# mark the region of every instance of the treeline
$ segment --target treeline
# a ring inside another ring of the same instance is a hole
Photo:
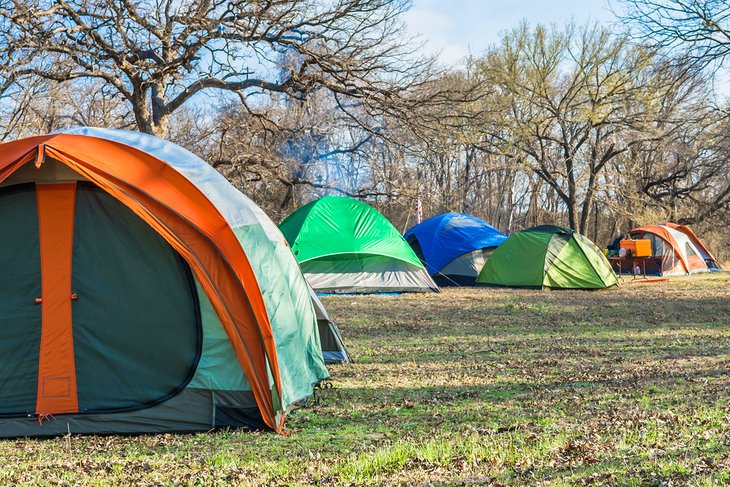
[[[727,106],[715,100],[715,66],[725,58],[724,50],[713,50],[699,56],[701,45],[688,39],[684,50],[656,26],[637,37],[596,24],[545,27],[523,24],[505,32],[497,44],[454,67],[443,68],[406,37],[401,18],[409,3],[404,0],[366,0],[257,2],[72,0],[68,1],[0,0],[0,128],[4,140],[51,131],[74,124],[136,129],[166,137],[201,155],[277,220],[301,204],[323,194],[342,194],[363,198],[383,211],[401,230],[414,223],[416,202],[420,200],[426,217],[445,211],[464,211],[480,217],[508,233],[536,224],[553,223],[572,227],[600,244],[636,225],[670,220],[695,226],[724,260],[730,256],[730,131]],[[643,27],[641,10],[654,2],[629,1],[625,19]]]

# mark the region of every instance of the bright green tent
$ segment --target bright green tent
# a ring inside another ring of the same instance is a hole
[[[515,234],[496,249],[483,268],[476,282],[484,284],[519,287],[578,289],[594,289],[605,288],[619,284],[616,276],[607,260],[598,247],[585,237],[567,228],[546,225],[531,228]]]
[[[360,201],[348,197],[327,196],[303,206],[291,214],[280,224],[280,228],[290,245],[307,279],[315,290],[321,292],[361,293],[378,292],[422,292],[437,291],[437,287],[411,248],[391,223],[375,209]]]

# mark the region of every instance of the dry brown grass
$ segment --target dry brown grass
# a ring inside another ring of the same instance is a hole
[[[161,435],[124,438],[73,437],[50,440],[19,440],[0,442],[0,484],[231,484],[522,485],[526,484],[575,485],[718,485],[730,483],[730,274],[715,274],[651,284],[627,283],[619,289],[597,292],[494,289],[451,289],[439,295],[328,297],[323,300],[339,324],[356,363],[331,367],[333,388],[318,393],[318,404],[290,415],[287,437],[266,433],[226,432],[192,435]]]

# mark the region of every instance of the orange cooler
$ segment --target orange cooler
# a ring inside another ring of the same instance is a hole
[[[620,248],[625,249],[631,252],[631,257],[649,257],[652,255],[651,242],[649,239],[640,239],[636,240],[620,240]]]
[[[647,239],[637,239],[639,240],[634,240],[636,248],[635,256],[640,257],[648,257],[652,256],[652,251],[651,240]]]

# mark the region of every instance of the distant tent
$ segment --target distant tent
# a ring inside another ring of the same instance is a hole
[[[400,234],[386,218],[373,208],[362,202],[351,198],[332,196],[327,196],[303,206],[288,216],[279,226],[288,241],[308,281],[315,291],[334,293],[424,292],[437,292],[438,288],[412,250]]]
[[[676,230],[686,235],[699,251],[700,255],[705,262],[709,270],[713,272],[721,272],[722,270],[718,260],[714,257],[704,243],[688,225],[680,225],[666,221],[663,225]]]
[[[682,275],[722,270],[720,265],[701,240],[689,227],[668,222],[663,224],[642,226],[632,230],[628,233],[635,239],[647,239],[651,240],[653,259],[647,259],[645,263],[646,273],[665,276]],[[631,262],[625,262],[622,271],[627,272]]]
[[[426,220],[408,230],[404,237],[439,286],[474,285],[476,279],[485,263],[494,250],[505,241],[508,237],[479,218],[463,213],[444,213]]]
[[[531,228],[514,234],[495,250],[477,278],[477,283],[484,284],[519,287],[575,289],[594,289],[605,288],[619,284],[617,278],[605,256],[589,239],[567,228],[546,225]]]
[[[317,296],[313,289],[309,286],[310,295],[314,306],[320,338],[324,362],[328,364],[333,363],[351,362],[351,359],[342,339],[340,332],[338,328]]]

